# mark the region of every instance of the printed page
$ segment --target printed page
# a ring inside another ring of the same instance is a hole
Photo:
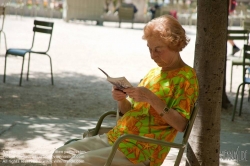
[[[132,87],[132,86],[128,80],[124,77],[113,78],[111,77],[104,71],[100,68],[97,69],[101,70],[107,77],[107,80],[112,84],[116,86],[119,90],[122,90],[126,88]]]
[[[122,90],[128,88],[133,86],[129,83],[129,81],[124,77],[114,78],[108,77],[107,79],[111,84],[115,85],[118,89]]]

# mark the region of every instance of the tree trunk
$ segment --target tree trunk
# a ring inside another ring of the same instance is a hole
[[[223,85],[224,83],[223,87],[222,100],[222,108],[227,109],[227,108],[232,106],[231,102],[230,102],[226,93],[226,71],[227,65],[226,67],[227,61],[226,62],[227,56],[225,56],[225,61],[224,65],[225,71]],[[232,8],[231,7],[231,0],[226,1],[228,2],[228,9]],[[229,15],[229,9],[227,12],[227,15]],[[228,24],[228,18],[227,20],[227,26]],[[226,48],[226,53],[227,51],[227,46]]]
[[[189,139],[189,145],[187,149],[187,165],[195,166],[196,165],[219,165],[220,141],[220,117],[222,102],[223,81],[224,77],[225,67],[224,69],[227,43],[227,21],[228,17],[227,12],[228,8],[227,3],[228,0],[199,0],[197,6],[198,4],[197,32],[195,50],[194,66],[196,70],[199,82],[200,94],[199,92],[198,105],[199,111],[194,124],[192,132]]]

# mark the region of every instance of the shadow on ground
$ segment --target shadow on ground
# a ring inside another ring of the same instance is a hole
[[[0,83],[1,112],[7,114],[31,116],[41,116],[64,117],[78,117],[89,118],[98,117],[104,112],[116,109],[116,104],[112,98],[111,93],[111,84],[104,79],[93,76],[87,76],[79,73],[69,72],[57,73],[54,77],[54,86],[51,85],[50,75],[43,73],[33,73],[33,76],[27,82],[24,74],[23,79],[23,83],[21,87],[19,85],[20,74],[12,74],[7,76],[6,83]]]

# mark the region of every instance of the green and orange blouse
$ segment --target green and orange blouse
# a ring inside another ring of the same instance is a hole
[[[147,88],[164,101],[169,108],[172,108],[180,113],[180,115],[188,119],[190,118],[190,113],[198,96],[198,83],[196,74],[193,68],[186,65],[184,67],[170,71],[161,71],[160,67],[155,68],[149,71],[149,72],[143,79],[138,86],[143,86]],[[132,106],[131,110],[125,113],[114,128],[107,133],[108,140],[111,145],[115,142],[117,138],[124,134],[132,134],[173,142],[177,134],[177,130],[164,121],[150,104],[143,102],[135,102],[132,98],[128,98]],[[119,150],[134,164],[149,160],[151,166],[160,166],[169,152],[170,148],[134,140],[130,139],[127,139],[119,144]]]

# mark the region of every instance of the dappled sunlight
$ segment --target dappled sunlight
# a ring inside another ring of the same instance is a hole
[[[70,139],[75,138],[82,138],[82,133],[95,126],[97,122],[97,119],[78,119],[74,118],[74,123],[72,118],[63,118],[33,117],[29,118],[29,117],[24,118],[22,117],[16,119],[17,123],[14,127],[0,137],[0,144],[2,148],[4,153],[2,154],[5,158],[9,158],[14,159],[20,161],[24,159],[33,163],[38,163],[41,161],[47,161],[47,163],[50,163],[51,157],[55,149],[61,146]],[[104,121],[104,126],[114,125],[116,118],[108,117]],[[8,119],[8,115],[4,118]],[[13,116],[9,116],[10,119]],[[15,147],[14,149],[10,147]]]
[[[228,160],[220,160],[220,166],[229,166],[230,165],[239,166],[241,165],[235,162],[236,161]]]
[[[12,95],[12,98],[19,98],[19,96],[17,95]]]

